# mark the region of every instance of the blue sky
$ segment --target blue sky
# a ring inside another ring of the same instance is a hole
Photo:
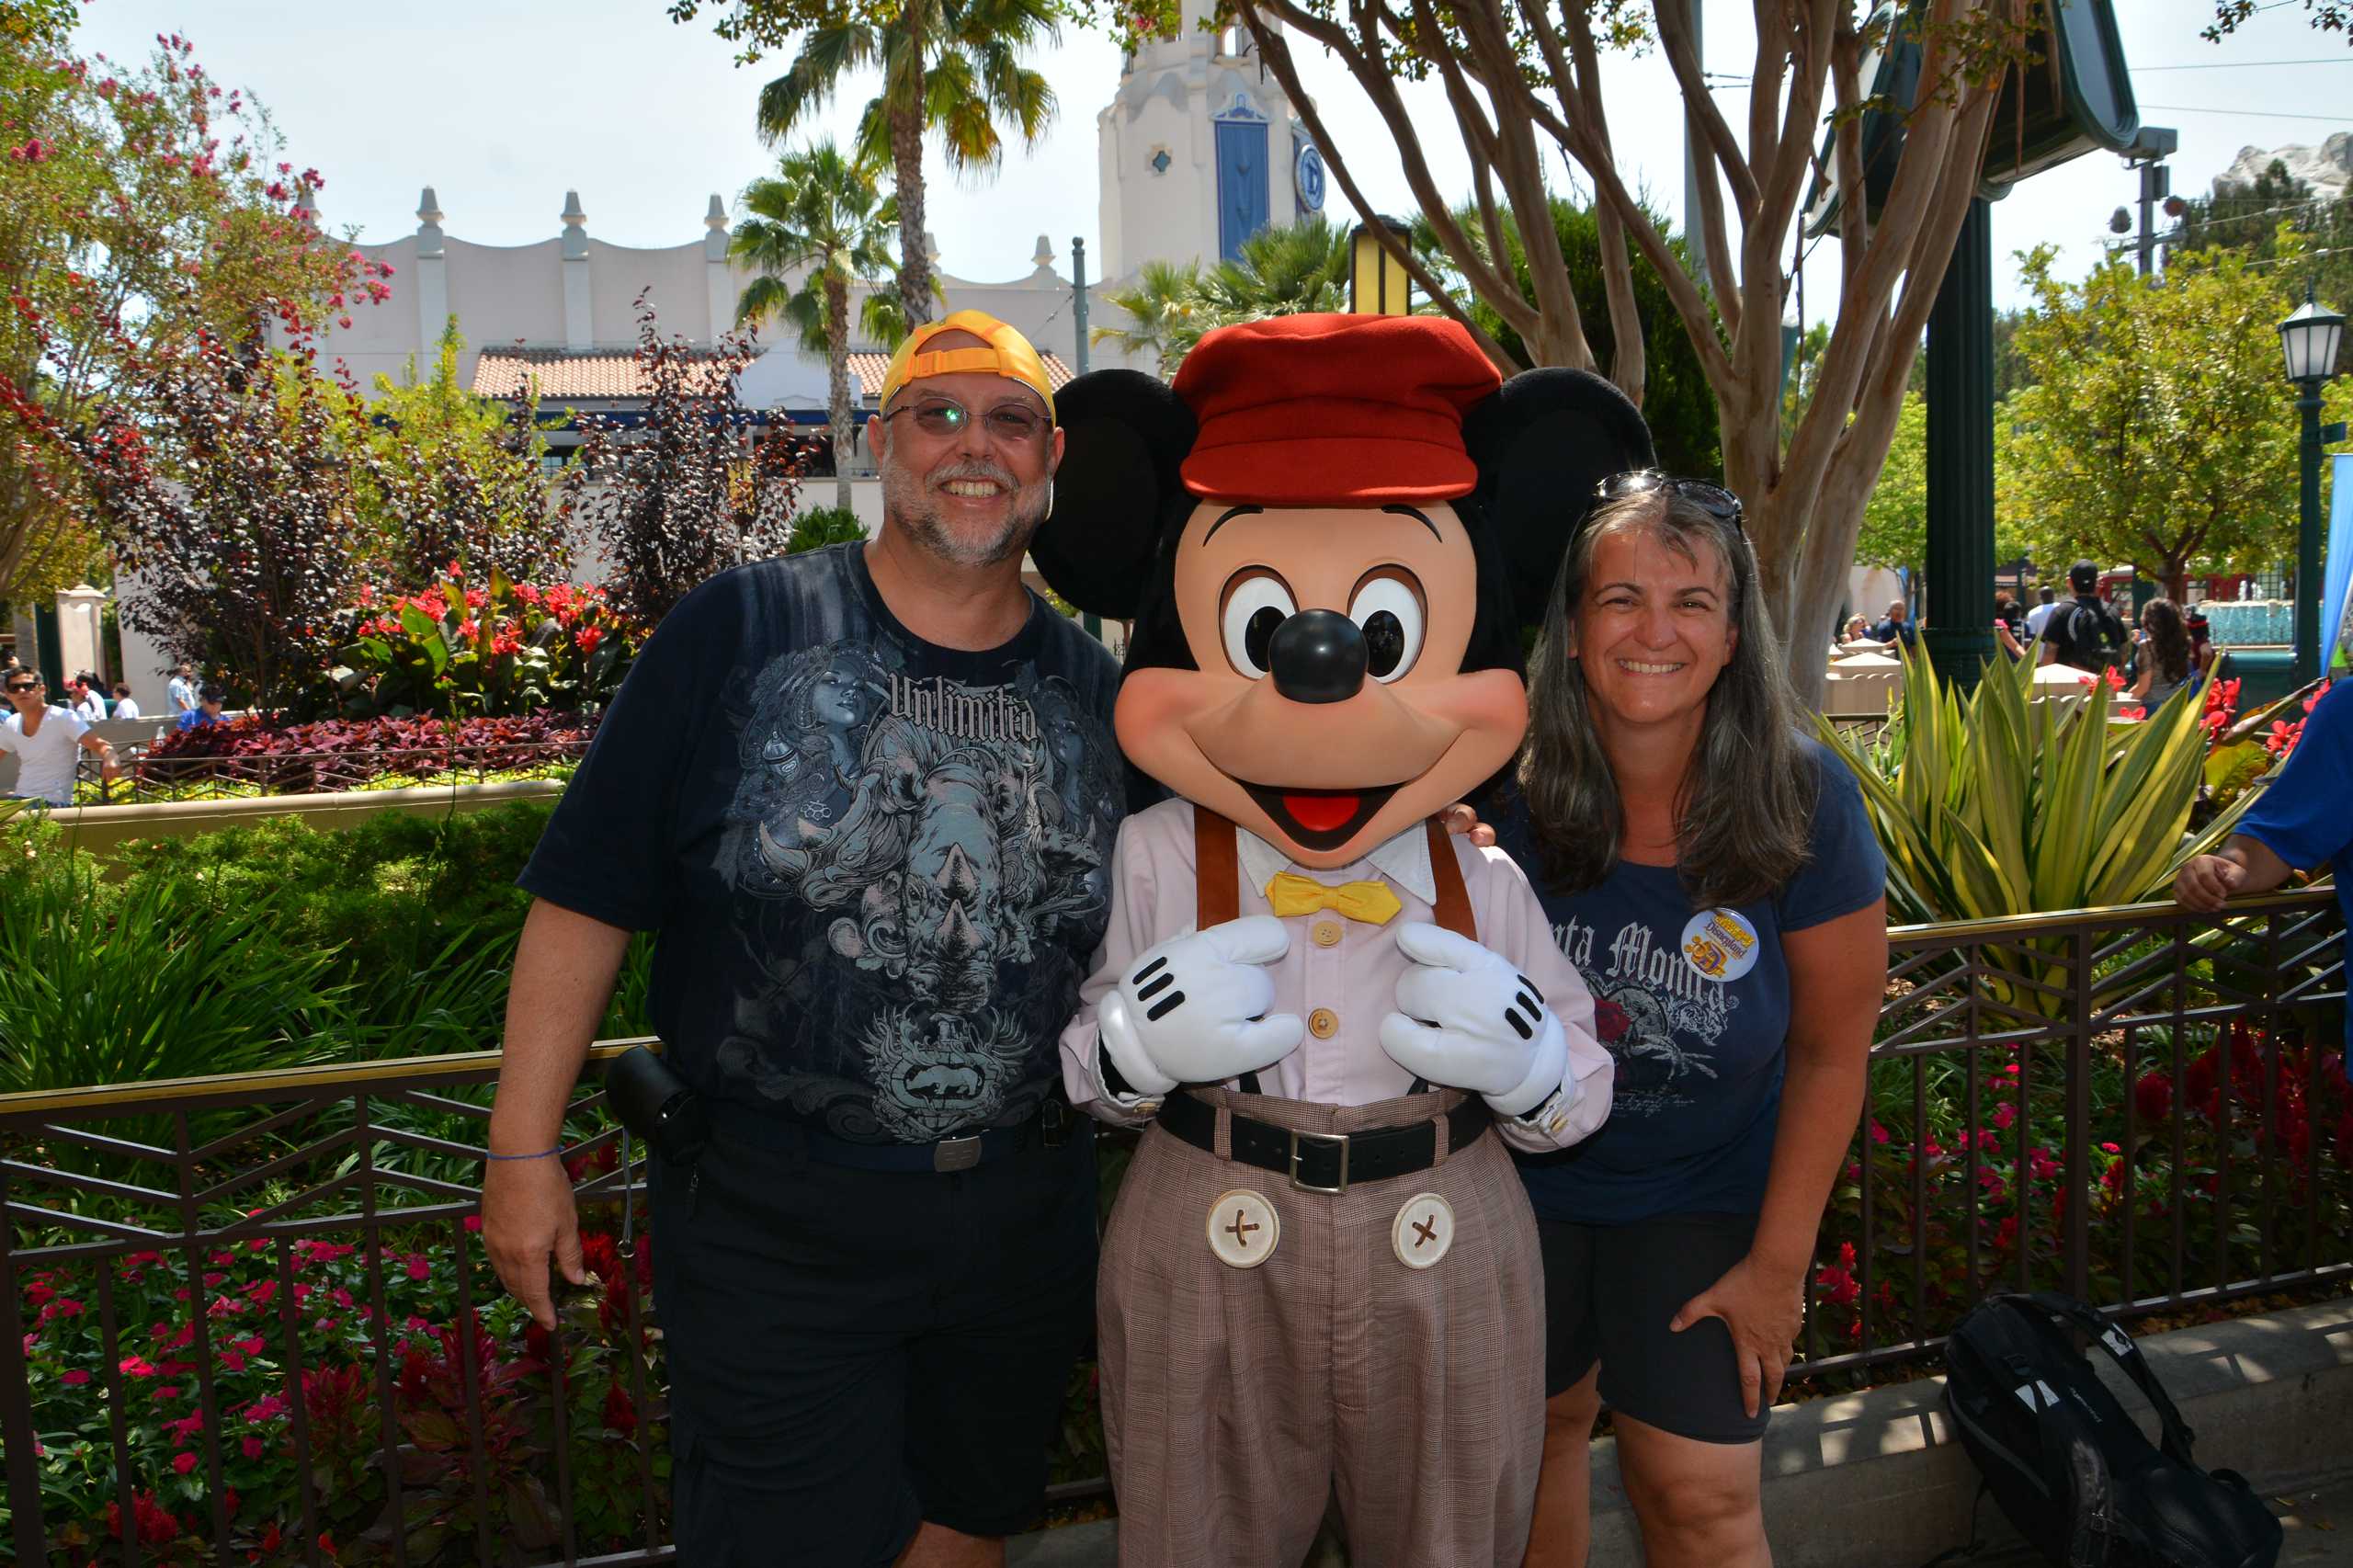
[[[435,185],[450,234],[484,244],[518,244],[555,234],[565,189],[579,188],[591,234],[621,244],[659,246],[699,238],[708,194],[733,195],[773,163],[752,131],[756,91],[780,61],[740,68],[705,24],[673,25],[661,0],[404,0],[398,5],[288,6],[283,0],[87,0],[80,44],[121,56],[144,54],[157,32],[182,32],[218,81],[248,88],[270,108],[296,160],[324,171],[326,222],[379,242],[413,230],[419,187]],[[2353,130],[2353,52],[2340,37],[2312,33],[2295,0],[2267,6],[2241,33],[2218,47],[2197,37],[2211,0],[2118,0],[2144,122],[2179,128],[2175,191],[2200,192],[2246,144],[2270,148]],[[980,279],[1026,276],[1039,233],[1049,234],[1064,272],[1073,234],[1097,247],[1096,115],[1117,84],[1118,50],[1102,35],[1068,30],[1038,62],[1060,97],[1060,116],[1035,153],[1012,154],[994,183],[959,187],[934,165],[930,220],[949,272]],[[2134,176],[2114,158],[2094,154],[2037,178],[1995,208],[1998,292],[2005,304],[2018,298],[2012,252],[2046,241],[2065,247],[2064,272],[2080,274],[2097,257],[2111,209],[2134,198]],[[1672,211],[1682,206],[1683,165],[1680,108],[1659,61],[1623,59],[1608,79],[1614,140],[1639,183]],[[1301,51],[1311,89],[1375,203],[1402,213],[1412,202],[1376,119],[1336,64]],[[1737,77],[1750,69],[1749,6],[1709,0],[1707,64]],[[1467,165],[1450,134],[1428,148],[1441,178],[1467,191]],[[833,110],[828,129],[845,140],[872,84],[854,82]],[[1808,273],[1813,315],[1836,284],[1827,245]],[[1745,105],[1736,87],[1720,95],[1736,126]],[[1420,119],[1449,122],[1435,92]]]

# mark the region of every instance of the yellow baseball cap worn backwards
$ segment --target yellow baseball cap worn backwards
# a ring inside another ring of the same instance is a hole
[[[966,309],[915,329],[893,354],[886,371],[880,402],[886,409],[896,392],[909,381],[937,375],[967,372],[994,373],[1032,389],[1043,400],[1051,416],[1055,403],[1047,370],[1036,349],[1018,330],[980,311]],[[978,337],[988,347],[924,350],[924,345],[943,334],[958,330]]]

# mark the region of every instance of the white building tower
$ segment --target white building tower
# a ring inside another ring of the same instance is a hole
[[[1102,278],[1122,279],[1149,260],[1211,264],[1237,253],[1241,242],[1262,226],[1291,223],[1323,208],[1326,182],[1323,164],[1280,87],[1258,60],[1245,29],[1203,30],[1210,7],[1203,0],[1183,0],[1181,28],[1174,39],[1148,43],[1126,60],[1117,95],[1097,116]]]

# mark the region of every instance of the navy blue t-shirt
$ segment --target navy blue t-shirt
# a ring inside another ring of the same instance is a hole
[[[855,544],[750,564],[706,582],[672,610],[639,655],[518,881],[530,893],[609,925],[658,932],[650,1006],[681,1075],[706,1094],[770,1108],[847,1140],[920,1143],[1024,1119],[1059,1079],[1058,1041],[1108,918],[1108,866],[1125,797],[1110,719],[1118,666],[1102,646],[1033,595],[1029,620],[1009,643],[977,653],[927,644],[890,614]]]
[[[2307,871],[2328,864],[2348,931],[2353,933],[2353,679],[2337,679],[2306,716],[2295,750],[2243,815],[2234,831],[2261,842],[2289,866]],[[2353,1005],[2346,1006],[2348,1061],[2353,1061]]]
[[[1777,895],[1726,911],[1695,908],[1674,869],[1620,862],[1599,885],[1566,895],[1548,888],[1524,801],[1514,797],[1498,827],[1499,842],[1530,875],[1562,948],[1595,995],[1597,1033],[1616,1065],[1612,1109],[1598,1132],[1563,1153],[1519,1157],[1521,1173],[1539,1219],[1617,1225],[1672,1213],[1756,1213],[1761,1205],[1775,1135],[1789,1023],[1790,981],[1780,937],[1865,908],[1883,893],[1886,869],[1858,786],[1843,765],[1814,741],[1801,743],[1820,780],[1806,863]]]

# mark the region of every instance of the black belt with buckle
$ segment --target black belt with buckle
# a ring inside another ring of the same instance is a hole
[[[1437,1162],[1436,1118],[1404,1126],[1344,1134],[1288,1129],[1235,1113],[1229,1119],[1232,1160],[1287,1176],[1295,1189],[1336,1195],[1348,1187],[1427,1170]],[[1176,1093],[1165,1099],[1157,1122],[1174,1135],[1202,1151],[1214,1153],[1217,1107],[1189,1094]],[[1483,1098],[1469,1096],[1446,1114],[1449,1153],[1462,1152],[1493,1121],[1493,1113]]]
[[[726,1139],[788,1153],[804,1151],[809,1158],[826,1164],[881,1172],[959,1172],[1031,1148],[1062,1148],[1076,1134],[1091,1131],[1092,1123],[1058,1096],[1049,1096],[1031,1118],[1021,1124],[924,1143],[858,1143],[821,1132],[800,1121],[738,1102],[710,1101],[708,1108],[712,1128]]]

